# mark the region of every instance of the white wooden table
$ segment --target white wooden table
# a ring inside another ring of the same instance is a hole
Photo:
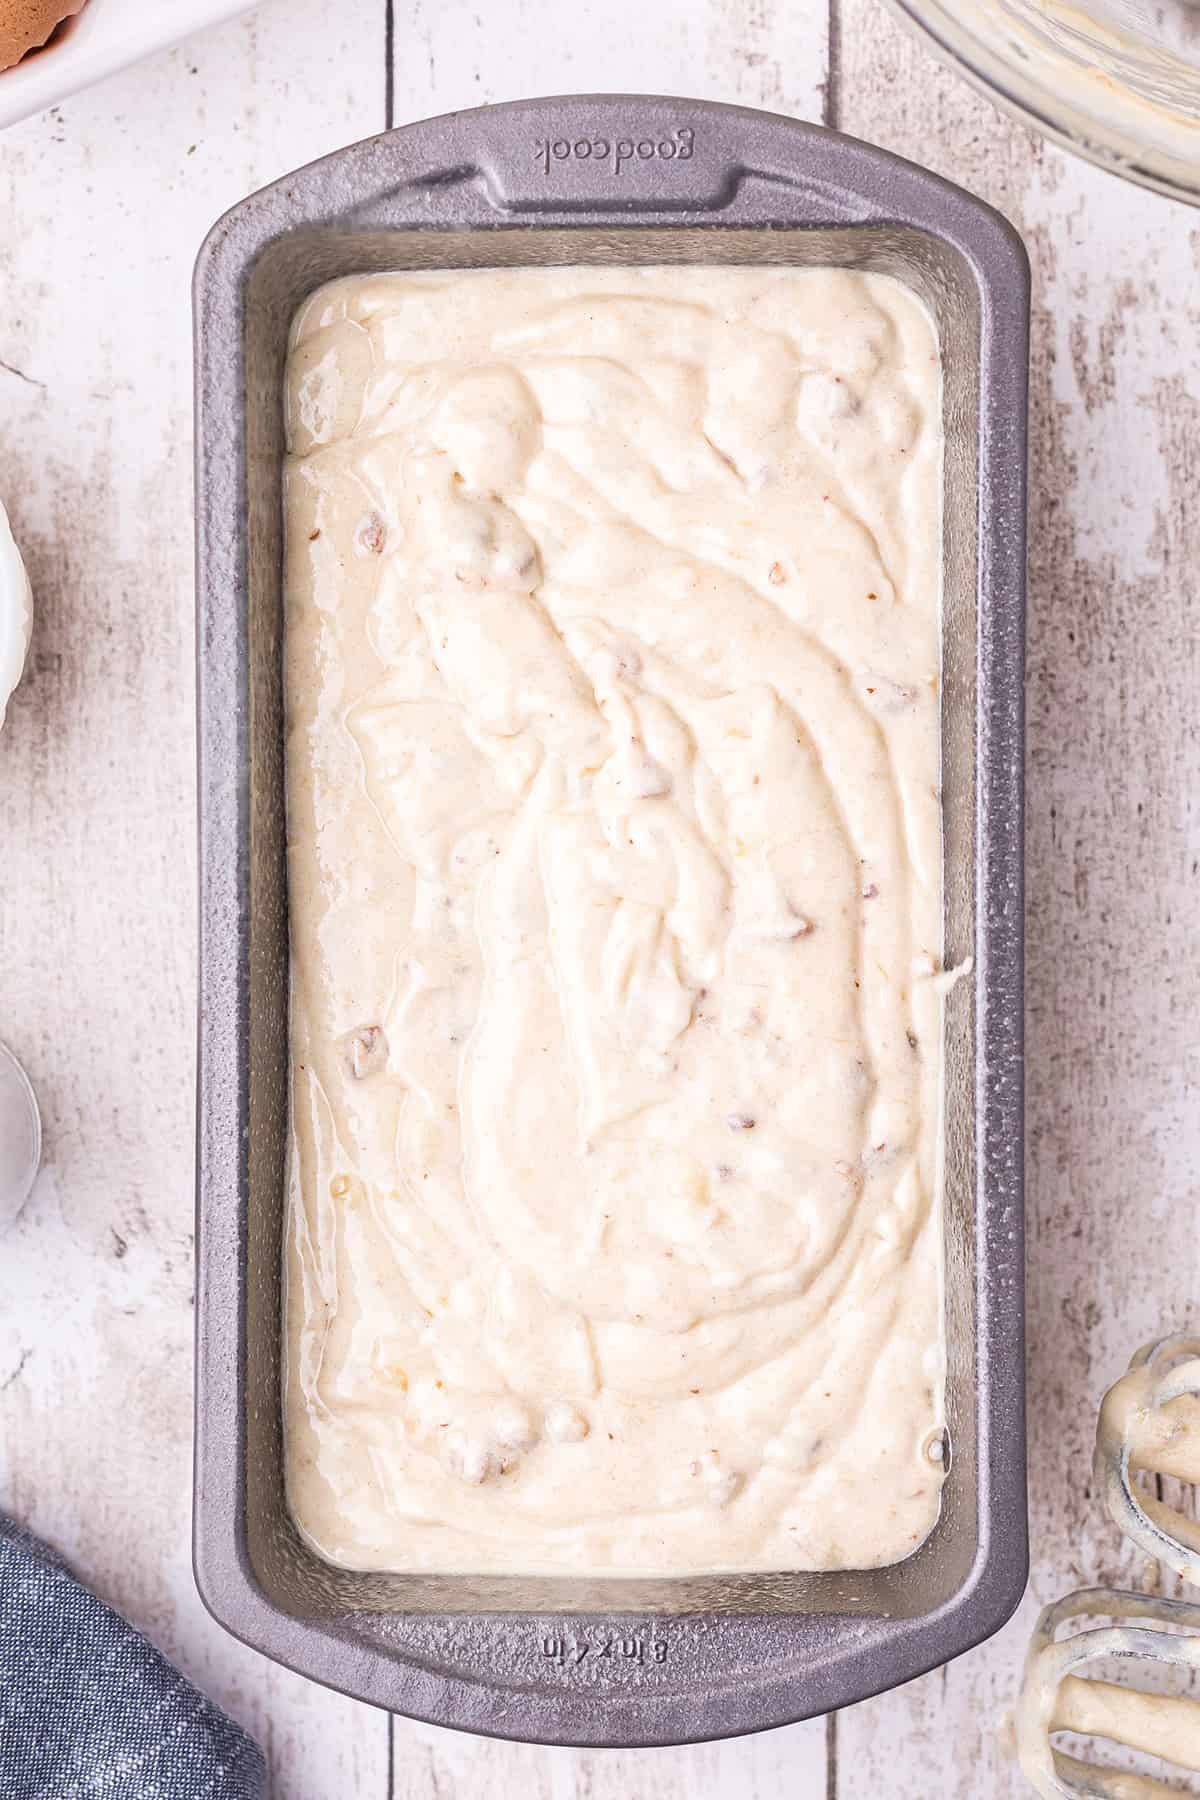
[[[46,1164],[29,1205],[0,1248],[0,1502],[40,1531],[265,1744],[280,1800],[774,1800],[996,1800],[1026,1792],[1006,1749],[1006,1720],[1035,1606],[1084,1578],[1153,1579],[1125,1565],[1088,1491],[1097,1396],[1159,1322],[1195,1321],[1200,1122],[1188,1100],[1199,1073],[1200,741],[1200,215],[1126,187],[1033,139],[933,61],[874,0],[530,0],[394,0],[318,0],[271,0],[240,21],[193,40],[0,137],[0,486],[29,557],[39,610],[29,675],[0,738],[0,1030],[26,1060],[45,1108]],[[627,1754],[506,1746],[387,1718],[278,1669],[230,1640],[201,1610],[189,1563],[195,866],[194,858],[189,276],[197,244],[217,213],[264,181],[388,123],[491,100],[575,90],[655,90],[742,101],[831,122],[933,165],[997,203],[1024,231],[1035,267],[1031,571],[1029,921],[1031,1592],[1011,1626],[958,1664],[836,1717],[725,1745]]]

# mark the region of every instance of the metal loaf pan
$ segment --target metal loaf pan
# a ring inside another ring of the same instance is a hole
[[[253,195],[221,219],[204,245],[196,275],[199,747],[201,907],[195,1568],[207,1606],[232,1632],[279,1661],[363,1699],[444,1725],[551,1743],[643,1745],[699,1740],[767,1727],[849,1704],[963,1652],[998,1628],[1019,1600],[1027,1565],[1023,1409],[1022,1162],[1022,716],[1028,265],[1018,237],[998,215],[963,191],[878,149],[806,124],[730,106],[618,95],[519,102],[422,122],[345,149]],[[947,960],[976,959],[946,1006],[945,1214],[948,1418],[954,1451],[939,1524],[912,1558],[885,1570],[676,1579],[418,1577],[348,1572],[328,1566],[301,1543],[284,1504],[280,1418],[280,1282],[288,1053],[288,973],[281,712],[281,387],[289,320],[317,285],[343,274],[409,267],[673,262],[833,263],[891,273],[911,284],[937,315],[945,364],[944,826]]]

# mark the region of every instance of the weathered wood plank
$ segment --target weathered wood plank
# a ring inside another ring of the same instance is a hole
[[[1195,1320],[1200,1268],[1192,1216],[1200,1158],[1200,1129],[1187,1100],[1196,1075],[1194,1018],[1200,999],[1200,960],[1194,928],[1200,836],[1195,798],[1200,770],[1194,612],[1200,589],[1186,549],[1200,530],[1197,430],[1200,387],[1200,236],[1193,213],[1124,185],[1034,138],[939,65],[875,0],[839,0],[841,60],[838,111],[842,127],[924,161],[995,202],[1024,232],[1034,266],[1030,575],[1028,925],[1029,1287],[1032,1582],[1020,1615],[993,1643],[950,1668],[840,1718],[841,1792],[956,1800],[1027,1793],[1006,1751],[1004,1727],[1036,1606],[1083,1582],[1116,1578],[1140,1583],[1147,1571],[1125,1554],[1091,1495],[1090,1459],[1098,1399],[1135,1347],[1162,1327]]]
[[[293,0],[191,41],[0,137],[0,285],[0,483],[29,556],[38,609],[31,670],[0,741],[0,1029],[27,1061],[46,1115],[46,1169],[18,1225],[0,1247],[0,1500],[63,1549],[90,1579],[263,1741],[285,1800],[384,1796],[388,1782],[385,1718],[278,1669],[235,1643],[205,1616],[192,1583],[189,1552],[195,887],[191,523],[191,268],[202,234],[223,209],[262,182],[384,123],[384,0],[345,9],[334,0]]]
[[[566,10],[550,0],[495,0],[484,14],[475,0],[418,0],[396,9],[394,81],[396,124],[457,108],[541,94],[625,92],[675,94],[740,102],[820,119],[825,75],[827,23],[824,4],[785,7],[754,0],[665,0],[649,7],[640,0],[579,0]]]
[[[446,1800],[493,1800],[494,1795],[519,1796],[523,1800],[655,1800],[827,1800],[823,1720],[722,1743],[655,1750],[591,1752],[507,1744],[465,1736],[396,1719],[392,1800],[427,1800],[430,1795],[446,1796]]]

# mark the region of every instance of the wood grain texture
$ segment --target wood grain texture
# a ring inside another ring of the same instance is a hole
[[[45,1112],[46,1168],[17,1226],[0,1247],[0,1501],[40,1531],[266,1745],[278,1793],[292,1800],[387,1792],[387,1721],[273,1666],[236,1644],[204,1615],[190,1573],[192,1196],[195,928],[190,270],[202,236],[221,211],[263,181],[384,123],[383,6],[290,0],[157,57],[0,138],[0,485],[28,554],[38,610],[31,665],[0,743],[0,1029],[27,1062]]]
[[[754,105],[820,119],[826,68],[827,17],[824,2],[781,5],[765,0],[576,0],[568,9],[554,0],[494,0],[485,10],[478,0],[411,0],[397,5],[394,50],[394,110],[397,124],[456,108],[537,95],[614,92],[675,94]]]
[[[1035,265],[1031,566],[1029,1015],[1032,1592],[1016,1622],[978,1654],[825,1723],[691,1750],[602,1754],[501,1745],[396,1720],[391,1744],[381,1715],[289,1675],[233,1643],[201,1612],[189,1571],[194,914],[189,270],[202,233],[221,209],[264,180],[384,124],[386,0],[274,0],[248,19],[198,39],[0,137],[0,486],[29,555],[39,606],[31,668],[0,741],[0,1029],[28,1062],[47,1116],[47,1167],[17,1227],[0,1247],[0,1503],[23,1515],[265,1742],[281,1800],[479,1800],[520,1792],[535,1800],[862,1800],[1015,1800],[1024,1790],[1006,1752],[1004,1726],[1035,1605],[1084,1579],[1154,1577],[1124,1559],[1090,1496],[1090,1444],[1099,1393],[1160,1324],[1196,1322],[1197,1252],[1190,1216],[1200,1145],[1188,1102],[1200,1065],[1192,1024],[1200,998],[1200,955],[1192,926],[1200,857],[1195,544],[1200,532],[1200,225],[1193,214],[1125,187],[1040,143],[939,67],[875,0],[838,0],[830,89],[825,4],[724,0],[586,0],[568,11],[545,0],[422,0],[395,6],[391,81],[396,122],[484,100],[593,88],[693,93],[821,117],[927,162],[992,199],[1024,230]]]
[[[844,1714],[838,1724],[843,1769],[853,1769],[853,1791],[910,1800],[1006,1800],[1028,1792],[1007,1752],[1005,1716],[1015,1696],[1029,1626],[1038,1606],[1080,1583],[1112,1579],[1141,1584],[1149,1572],[1126,1553],[1092,1497],[1090,1463],[1098,1400],[1138,1345],[1166,1326],[1195,1323],[1200,1271],[1193,1211],[1200,1161],[1200,1126],[1188,1101],[1196,1079],[1200,960],[1194,924],[1199,871],[1196,572],[1186,553],[1200,531],[1197,413],[1200,408],[1200,223],[1191,211],[1124,185],[1033,137],[948,72],[874,0],[840,0],[839,123],[955,178],[1001,207],[1024,233],[1034,268],[1031,466],[1027,1021],[1031,1590],[1016,1620],[988,1646],[906,1689]]]

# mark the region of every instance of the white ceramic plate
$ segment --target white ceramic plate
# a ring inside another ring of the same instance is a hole
[[[38,112],[114,72],[209,25],[215,24],[248,9],[253,0],[88,0],[81,13],[64,23],[53,43],[0,74],[0,128]]]

